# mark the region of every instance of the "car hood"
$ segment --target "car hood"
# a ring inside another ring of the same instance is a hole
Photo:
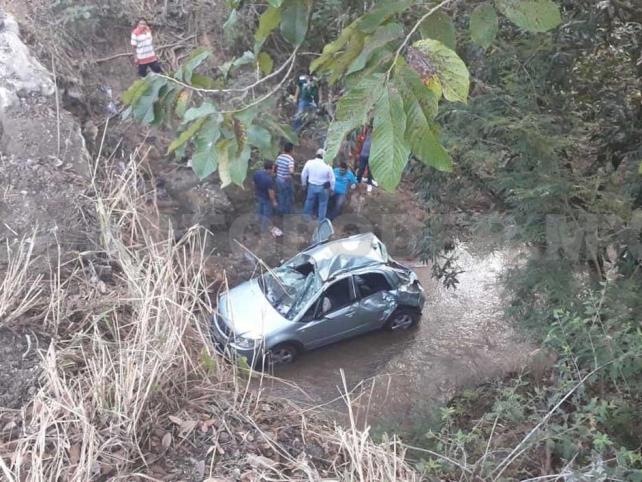
[[[218,303],[218,313],[235,334],[246,338],[257,339],[264,338],[276,330],[292,323],[284,317],[272,306],[259,286],[257,279],[253,279],[238,286],[220,296]]]

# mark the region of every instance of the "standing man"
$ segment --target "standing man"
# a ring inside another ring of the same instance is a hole
[[[297,105],[297,109],[293,125],[293,127],[298,134],[303,126],[303,118],[305,113],[318,107],[320,101],[318,79],[314,76],[309,74],[305,74],[299,76],[295,93],[295,98]]]
[[[140,77],[145,77],[149,68],[155,73],[161,73],[162,69],[154,50],[152,33],[148,23],[144,18],[140,18],[136,26],[131,35],[131,44],[134,49],[134,60],[138,67],[138,73]]]
[[[332,168],[325,163],[323,159],[326,151],[322,148],[317,151],[315,158],[307,161],[303,169],[301,176],[302,186],[307,187],[307,194],[304,206],[304,214],[311,218],[315,205],[318,204],[317,218],[320,223],[326,218],[328,203],[330,192],[335,189],[335,177]]]
[[[276,177],[276,183],[278,204],[278,208],[281,215],[291,214],[293,209],[293,200],[294,194],[293,181],[293,177],[295,165],[295,161],[292,155],[293,148],[293,144],[289,142],[285,142],[282,153],[277,158],[275,162],[274,169]]]
[[[367,192],[371,192],[372,190],[373,179],[371,170],[369,166],[369,157],[371,148],[372,140],[372,132],[373,131],[369,130],[365,139],[362,146],[359,158],[359,167],[357,173],[357,183],[361,184],[364,173],[367,169]]]
[[[347,162],[341,162],[339,166],[334,169],[335,180],[335,184],[333,200],[333,204],[329,218],[333,220],[340,215],[347,200],[347,197],[350,187],[357,184],[357,180],[353,172],[348,167]]]
[[[267,231],[271,222],[273,211],[273,207],[276,208],[277,204],[273,178],[272,179],[273,165],[273,161],[265,161],[263,170],[260,170],[255,173],[253,178],[255,189],[255,193],[257,201],[257,213],[259,217],[261,233]]]

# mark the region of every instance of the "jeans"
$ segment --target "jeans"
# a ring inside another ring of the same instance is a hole
[[[326,217],[329,197],[329,190],[320,185],[309,184],[307,190],[307,194],[304,206],[304,214],[309,218],[311,217],[316,203],[318,203],[317,217],[319,222],[323,221]]]
[[[270,227],[272,215],[273,214],[271,201],[269,199],[257,198],[257,214],[259,218],[261,232],[267,231]]]
[[[362,180],[364,172],[367,168],[368,173],[367,176],[367,181],[371,186],[373,179],[371,170],[369,166],[369,156],[360,156],[359,168],[357,172],[357,183],[360,184]]]
[[[140,77],[146,77],[148,68],[152,70],[152,72],[157,73],[161,73],[162,69],[160,63],[157,61],[153,61],[153,62],[145,64],[139,64],[138,67],[138,73]]]
[[[333,197],[333,204],[329,218],[333,220],[340,215],[347,201],[347,193],[337,194]]]
[[[316,106],[313,102],[300,98],[297,105],[297,111],[294,119],[293,126],[294,130],[298,133],[303,126],[303,119],[305,112],[309,111],[315,108]]]
[[[294,192],[292,178],[279,178],[277,175],[276,180],[277,195],[278,209],[280,214],[283,215],[291,214],[293,209],[293,202]]]

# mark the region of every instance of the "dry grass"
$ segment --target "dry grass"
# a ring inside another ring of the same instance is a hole
[[[250,390],[251,377],[243,376],[214,353],[209,338],[207,321],[210,311],[210,286],[203,266],[205,233],[195,228],[176,243],[171,232],[160,235],[157,212],[133,161],[124,174],[107,173],[96,190],[96,210],[104,252],[98,254],[114,265],[114,277],[107,283],[97,280],[85,257],[51,269],[49,284],[29,276],[30,244],[25,243],[13,254],[0,289],[0,309],[3,324],[9,324],[39,305],[44,329],[66,335],[52,341],[43,357],[42,387],[21,414],[22,433],[0,445],[0,471],[8,481],[83,481],[111,477],[122,480],[136,476],[154,478],[152,467],[172,457],[180,459],[186,448],[206,462],[193,475],[194,480],[208,476],[227,476],[243,468],[249,480],[318,480],[325,476],[345,480],[414,480],[415,474],[404,462],[397,441],[375,446],[367,434],[354,429],[331,429],[313,419],[307,419],[294,407],[258,399],[255,390]],[[226,432],[242,457],[225,448],[221,437]],[[312,444],[322,448],[324,455],[315,459],[305,453]]]

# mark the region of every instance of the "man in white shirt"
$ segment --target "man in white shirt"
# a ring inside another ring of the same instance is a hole
[[[302,187],[307,188],[307,194],[304,206],[304,214],[311,218],[316,203],[318,207],[317,216],[319,222],[322,222],[326,217],[329,197],[335,186],[335,176],[331,167],[324,162],[323,158],[325,154],[325,149],[319,149],[316,154],[315,158],[307,161],[304,166],[301,176]]]

